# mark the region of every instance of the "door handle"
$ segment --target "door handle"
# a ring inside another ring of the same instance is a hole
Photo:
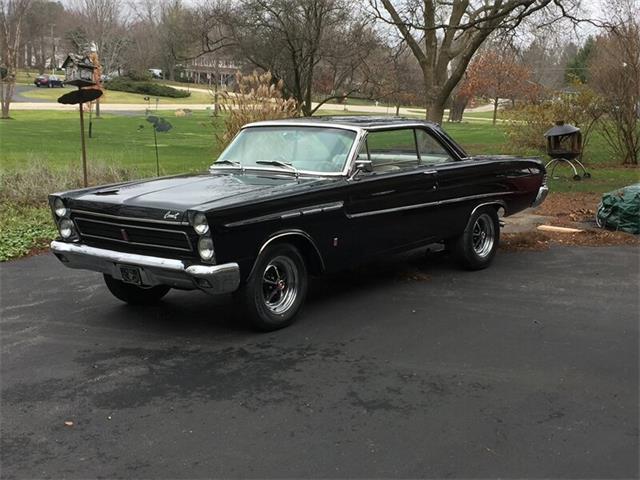
[[[433,175],[437,174],[437,170],[426,170],[422,172],[424,173],[422,174],[429,175]]]

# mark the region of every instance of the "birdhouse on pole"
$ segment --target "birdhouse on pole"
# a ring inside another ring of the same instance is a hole
[[[95,86],[94,77],[94,69],[96,68],[88,56],[73,54],[69,54],[63,63],[62,68],[65,69],[66,78],[65,83],[69,85],[73,85],[79,88],[91,86]]]

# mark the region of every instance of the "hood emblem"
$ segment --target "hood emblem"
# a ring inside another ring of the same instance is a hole
[[[180,212],[174,212],[170,210],[165,213],[164,218],[165,219],[177,220],[180,214]]]

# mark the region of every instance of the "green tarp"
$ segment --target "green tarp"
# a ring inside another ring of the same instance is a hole
[[[596,220],[598,225],[604,228],[608,228],[622,231],[634,234],[640,234],[640,183],[639,183],[604,194],[597,211]]]

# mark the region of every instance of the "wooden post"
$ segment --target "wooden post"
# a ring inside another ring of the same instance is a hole
[[[159,177],[160,176],[159,171],[159,156],[157,140],[156,125],[154,124],[152,128],[153,128],[154,136],[154,140],[156,157],[157,177]]]
[[[87,187],[88,185],[87,167],[86,156],[85,135],[83,109],[83,103],[79,103],[80,112],[80,116],[81,138],[82,162],[83,174],[84,187]]]

